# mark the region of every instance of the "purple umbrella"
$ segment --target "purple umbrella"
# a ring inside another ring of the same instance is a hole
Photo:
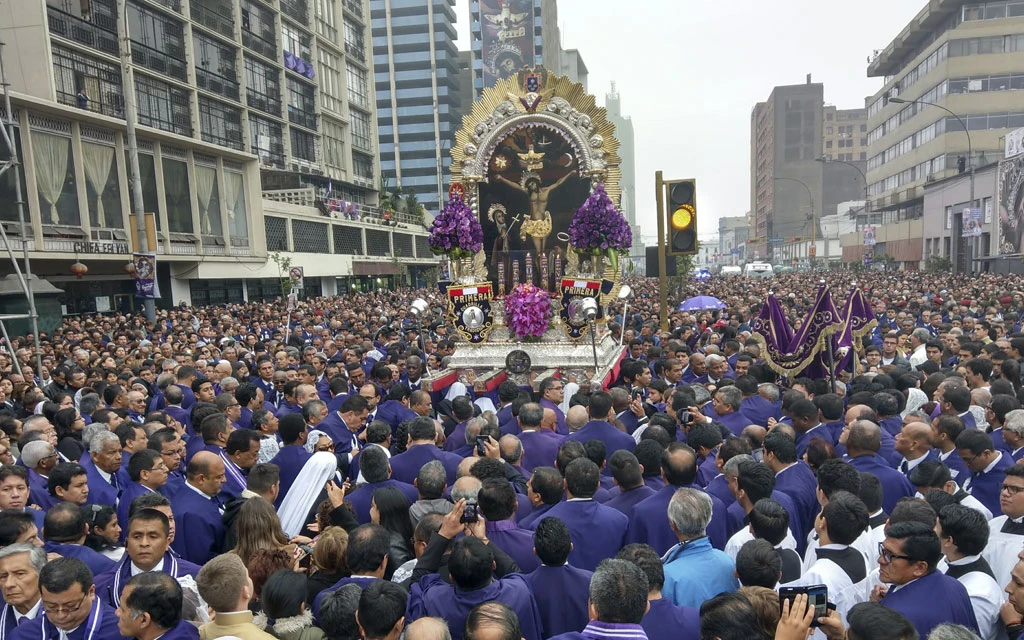
[[[715,309],[725,309],[727,305],[717,298],[710,296],[697,296],[686,300],[679,306],[677,310],[682,311],[701,311]]]

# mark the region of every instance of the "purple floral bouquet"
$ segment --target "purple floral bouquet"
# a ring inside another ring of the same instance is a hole
[[[466,205],[462,198],[457,195],[451,198],[432,223],[430,230],[429,245],[433,253],[440,255],[447,255],[454,259],[470,257],[482,249],[483,239],[483,232],[481,224],[470,207]]]
[[[542,337],[548,328],[552,311],[548,293],[529,283],[520,283],[505,298],[505,321],[511,335],[521,339]]]
[[[622,214],[615,206],[608,195],[603,184],[597,184],[594,190],[574,216],[568,228],[569,244],[576,251],[595,255],[611,251],[618,252],[628,251],[633,243],[630,227]]]

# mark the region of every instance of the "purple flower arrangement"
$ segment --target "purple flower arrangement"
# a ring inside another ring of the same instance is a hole
[[[505,298],[505,322],[511,335],[521,339],[538,338],[544,335],[548,328],[552,311],[548,293],[529,283],[520,283]]]
[[[483,239],[483,232],[481,224],[470,207],[466,205],[462,198],[457,195],[451,198],[432,223],[430,231],[429,245],[433,253],[440,255],[447,255],[454,259],[470,257],[482,249]]]
[[[580,252],[594,254],[604,253],[609,250],[628,251],[632,244],[632,236],[628,223],[622,214],[615,206],[608,195],[603,184],[597,184],[594,190],[574,216],[568,228],[569,242],[572,248]]]

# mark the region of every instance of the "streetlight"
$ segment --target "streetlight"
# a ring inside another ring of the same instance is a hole
[[[812,247],[814,247],[813,251],[816,253],[816,230],[817,232],[816,225],[813,196],[811,190],[807,184],[801,180],[787,177],[775,177],[774,181],[788,181],[797,183],[803,186],[807,193],[810,206],[810,217],[812,228]],[[812,255],[810,261],[812,270],[814,263],[813,256]]]
[[[968,161],[970,165],[970,208],[973,210],[975,206],[975,165],[972,142],[968,127],[960,115],[942,105],[922,100],[907,100],[897,97],[890,97],[888,102],[899,104],[922,104],[936,107],[945,111],[956,118],[966,136],[968,145]],[[954,272],[956,272],[958,260],[954,260]]]
[[[853,168],[861,175],[864,185],[864,211],[866,217],[869,211],[868,182],[865,172],[860,167],[853,163],[842,160],[836,159],[824,155],[815,160],[824,164],[834,163],[832,162],[843,164]]]

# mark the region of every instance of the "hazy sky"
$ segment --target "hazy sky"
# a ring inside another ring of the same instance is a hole
[[[699,235],[716,234],[718,217],[743,215],[750,209],[749,182],[750,113],[756,102],[767,99],[773,86],[804,83],[808,73],[825,86],[825,101],[840,108],[859,108],[881,85],[883,79],[866,77],[867,59],[875,49],[883,49],[926,4],[923,0],[677,0],[557,0],[563,48],[578,48],[589,71],[588,87],[602,105],[611,81],[616,81],[625,114],[632,117],[636,139],[637,214],[643,237],[656,236],[654,172],[661,169],[666,178],[697,178]],[[456,0],[460,49],[469,49],[468,0]]]

